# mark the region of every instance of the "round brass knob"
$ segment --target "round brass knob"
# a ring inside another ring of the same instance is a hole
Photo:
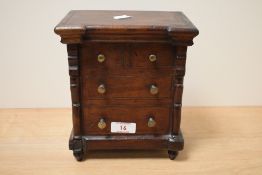
[[[106,123],[104,119],[102,117],[99,121],[97,126],[99,127],[97,128],[104,129],[106,127]]]
[[[102,63],[103,62],[105,61],[105,56],[103,54],[99,54],[97,57],[98,62]]]
[[[150,92],[152,95],[156,95],[158,92],[158,87],[155,85],[151,85],[150,88]]]
[[[100,84],[102,85],[99,85],[97,89],[98,93],[103,94],[106,92],[106,89],[104,84]]]
[[[151,62],[155,62],[157,59],[156,55],[152,54],[150,56],[149,54],[149,59]]]
[[[147,124],[148,124],[148,127],[154,127],[156,125],[156,121],[151,117],[150,117]]]

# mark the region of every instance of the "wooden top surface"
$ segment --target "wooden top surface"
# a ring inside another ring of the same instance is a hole
[[[74,10],[69,12],[66,16],[55,28],[55,32],[59,34],[68,31],[73,30],[73,29],[77,31],[81,30],[96,29],[110,29],[108,30],[117,29],[121,29],[128,30],[132,29],[143,30],[166,30],[169,32],[175,31],[176,32],[186,32],[198,34],[198,30],[197,29],[182,12],[175,12],[153,11],[112,11],[80,10]],[[131,18],[123,19],[114,19],[113,16],[126,15],[131,16]]]
[[[262,107],[254,108],[250,107],[244,108],[198,108],[183,108],[182,117],[182,129],[185,140],[185,145],[184,150],[180,152],[176,160],[172,161],[168,159],[167,150],[151,151],[90,151],[86,160],[82,162],[76,162],[71,151],[68,150],[68,139],[72,124],[71,109],[12,109],[0,110],[0,174],[5,175],[29,175],[31,174],[44,175],[48,174],[53,175],[67,174],[65,175],[87,175],[85,174],[100,175],[112,174],[115,175],[132,175],[136,174],[143,175],[183,174],[190,175],[199,175],[208,174],[217,175],[250,174],[259,175],[262,171],[262,129],[261,125],[262,121]]]

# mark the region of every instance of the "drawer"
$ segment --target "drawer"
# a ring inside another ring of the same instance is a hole
[[[87,73],[87,69],[98,69],[102,70],[119,69],[138,68],[157,69],[163,67],[174,67],[174,62],[175,54],[171,44],[165,43],[138,43],[134,44],[114,43],[104,43],[88,42],[81,47],[81,63],[82,67],[81,71],[84,75]]]
[[[84,99],[96,99],[125,98],[148,98],[152,99],[163,98],[170,98],[172,93],[172,75],[162,76],[158,75],[154,76],[149,76],[143,77],[143,75],[118,76],[101,76],[98,72],[96,76],[91,76],[83,78],[83,85],[82,92]]]
[[[169,125],[170,107],[127,107],[129,108],[121,107],[90,107],[86,108],[83,108],[83,120],[82,125],[83,131],[85,135],[100,135],[115,134],[119,133],[111,133],[111,122],[119,122],[136,123],[136,132],[133,134],[167,134],[169,130]],[[99,121],[101,127],[101,119],[106,123],[102,125],[104,128],[99,128],[98,125]]]
[[[165,43],[141,43],[137,44],[130,44],[128,48],[129,48],[129,53],[130,59],[128,59],[127,65],[130,65],[130,67],[143,68],[157,69],[161,67],[172,67],[174,66],[175,56],[175,50],[172,46],[171,44]]]
[[[117,43],[105,43],[89,42],[81,46],[80,52],[81,62],[82,71],[85,75],[87,69],[94,68],[100,68],[103,70],[115,68],[119,68],[123,67],[124,64],[123,55],[125,52],[125,47],[123,44]]]

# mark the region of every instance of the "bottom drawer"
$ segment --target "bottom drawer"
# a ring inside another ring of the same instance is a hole
[[[87,107],[83,109],[83,113],[82,128],[85,135],[96,135],[129,134],[167,134],[169,130],[170,107],[127,107],[129,108],[121,107]],[[111,122],[124,122],[120,132],[120,123],[114,123],[111,129]],[[133,133],[125,133],[130,131],[130,127]],[[127,123],[134,123],[132,124],[125,124]],[[135,126],[135,132],[133,131]],[[124,130],[127,129],[128,131]]]

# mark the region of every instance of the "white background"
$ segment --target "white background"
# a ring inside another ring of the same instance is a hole
[[[142,10],[183,11],[198,28],[201,34],[194,39],[195,45],[188,49],[187,71],[185,79],[185,85],[183,102],[185,106],[221,106],[262,105],[262,46],[261,42],[262,36],[262,1],[256,0],[188,0],[136,0],[128,1],[112,0],[108,1],[94,0],[46,0],[42,1],[32,0],[15,1],[11,0],[0,0],[0,7],[0,74],[0,108],[63,107],[70,107],[70,95],[68,69],[65,45],[60,43],[60,38],[52,32],[56,24],[65,16],[68,11],[73,9],[120,10]]]

